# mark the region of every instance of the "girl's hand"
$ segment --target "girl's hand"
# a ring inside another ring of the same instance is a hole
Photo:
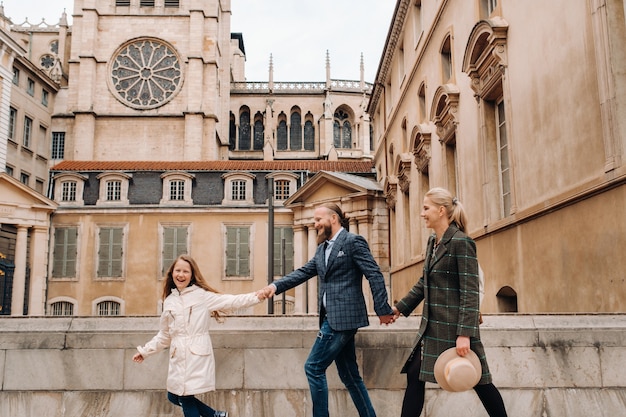
[[[133,357],[132,359],[134,362],[141,363],[143,362],[144,358],[140,353],[136,353]]]

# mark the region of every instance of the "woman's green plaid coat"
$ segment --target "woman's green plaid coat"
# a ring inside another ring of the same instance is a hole
[[[447,349],[456,346],[456,337],[461,335],[470,337],[470,348],[479,356],[482,367],[482,376],[479,384],[491,383],[491,378],[479,332],[479,278],[475,242],[460,230],[453,222],[444,234],[439,245],[434,251],[435,235],[431,236],[428,242],[423,275],[403,299],[396,304],[396,308],[407,317],[423,300],[424,304],[421,323],[414,348],[401,372],[406,372],[407,365],[419,351],[423,342],[423,358],[420,371],[420,380],[436,383],[434,375],[434,365],[438,356]]]

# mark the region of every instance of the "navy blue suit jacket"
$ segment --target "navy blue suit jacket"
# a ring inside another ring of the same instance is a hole
[[[330,327],[334,330],[341,331],[356,329],[369,325],[368,315],[362,288],[362,280],[363,276],[367,277],[372,292],[375,312],[378,316],[394,314],[389,304],[383,276],[378,265],[371,254],[368,244],[362,236],[351,233],[344,229],[337,236],[332,246],[327,265],[325,263],[324,245],[319,245],[313,258],[303,266],[273,283],[277,289],[277,295],[304,282],[313,277],[318,275],[318,309],[322,311],[322,296],[326,293],[326,313]]]

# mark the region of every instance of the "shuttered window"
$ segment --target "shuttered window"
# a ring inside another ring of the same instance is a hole
[[[188,239],[188,227],[163,227],[162,270],[161,276],[164,276],[167,270],[174,261],[179,255],[188,253],[188,249],[187,245]]]
[[[124,229],[120,227],[112,228],[101,228],[99,232],[98,268],[97,273],[97,277],[102,278],[121,278],[123,275],[123,245]]]
[[[226,227],[226,277],[246,277],[250,275],[250,227]]]
[[[76,277],[77,249],[78,231],[76,227],[65,227],[61,228],[56,228],[54,234],[54,246],[53,261],[52,278],[71,278]]]

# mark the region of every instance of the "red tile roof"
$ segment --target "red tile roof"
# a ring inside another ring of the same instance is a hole
[[[227,160],[229,161],[63,161],[53,167],[52,171],[71,171],[75,172],[98,171],[309,171],[313,172],[324,171],[359,173],[370,173],[373,169],[373,163],[369,161],[338,161],[314,160],[258,161]]]

